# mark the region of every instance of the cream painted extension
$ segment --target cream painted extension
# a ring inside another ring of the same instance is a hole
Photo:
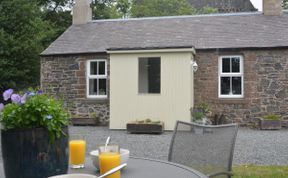
[[[191,64],[191,60],[193,60],[193,51],[182,52],[171,52],[143,53],[132,54],[130,53],[124,54],[110,53],[110,129],[125,129],[127,122],[138,119],[139,120],[149,118],[153,120],[160,120],[165,122],[165,130],[173,130],[176,120],[190,121],[190,109],[193,105],[193,74]],[[138,94],[138,57],[161,57],[161,94]]]

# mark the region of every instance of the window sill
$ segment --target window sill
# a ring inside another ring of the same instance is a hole
[[[161,93],[138,93],[138,96],[161,96]]]
[[[83,103],[90,104],[94,104],[97,103],[95,104],[109,103],[109,99],[107,98],[87,98],[81,101],[85,102]]]
[[[219,98],[215,100],[215,103],[228,104],[245,104],[248,102],[243,98]]]

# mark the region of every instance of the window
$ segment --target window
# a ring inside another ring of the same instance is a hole
[[[107,96],[107,64],[106,60],[91,60],[87,61],[87,97],[90,98],[106,98]]]
[[[139,84],[138,82],[139,93],[160,93],[161,89],[161,62],[160,57],[150,57],[148,58],[140,58],[138,59],[139,69],[139,79],[138,77]]]
[[[222,98],[242,98],[243,96],[243,60],[242,56],[223,56],[219,58],[219,97]]]

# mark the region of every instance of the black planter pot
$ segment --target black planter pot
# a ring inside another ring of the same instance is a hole
[[[68,168],[68,128],[66,127],[62,129],[67,136],[63,136],[63,135],[52,144],[50,141],[48,133],[46,129],[42,128],[38,128],[18,130],[1,130],[2,155],[3,157],[4,169],[6,178],[46,178],[50,176],[59,174],[63,174],[67,173]]]

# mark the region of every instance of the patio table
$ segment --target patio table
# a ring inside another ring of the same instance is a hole
[[[167,178],[206,178],[208,177],[199,172],[190,168],[174,163],[166,161],[157,160],[142,158],[130,157],[128,161],[127,166],[126,168],[122,169],[121,174],[121,178],[162,178],[160,177]],[[81,169],[69,169],[69,173],[84,173],[96,175],[99,175],[99,173],[93,165],[91,159],[88,158],[86,161],[85,168]]]

